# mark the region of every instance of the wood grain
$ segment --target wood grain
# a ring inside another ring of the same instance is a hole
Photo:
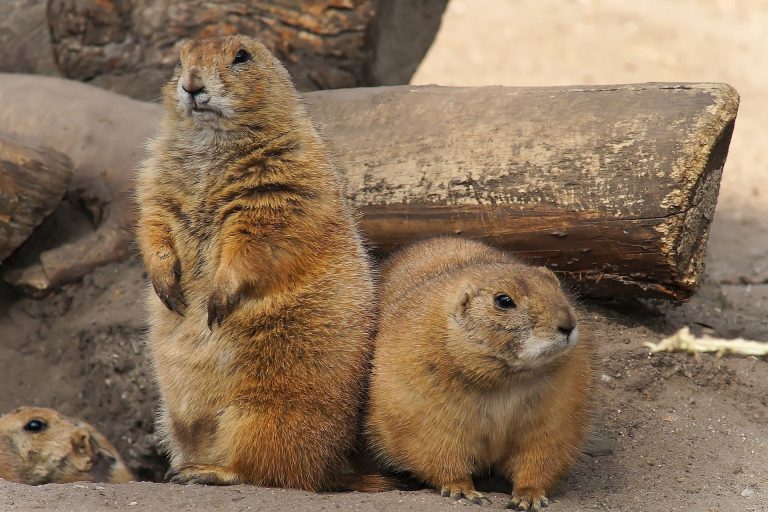
[[[457,234],[485,240],[508,249],[534,263],[545,264],[565,275],[589,295],[663,297],[684,301],[695,291],[703,273],[704,251],[738,105],[738,94],[725,84],[646,84],[602,87],[482,88],[401,87],[318,92],[308,95],[311,109],[337,155],[337,161],[349,179],[349,196],[364,212],[362,227],[376,249],[385,253],[413,241],[438,234]]]

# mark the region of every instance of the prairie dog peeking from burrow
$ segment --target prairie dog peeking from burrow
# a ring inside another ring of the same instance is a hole
[[[69,483],[79,481],[115,483],[125,483],[135,479],[112,444],[90,424],[62,415],[53,409],[34,407],[23,407],[0,417],[0,479],[33,485],[52,483]]]

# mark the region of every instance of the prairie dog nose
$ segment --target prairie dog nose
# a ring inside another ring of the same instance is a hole
[[[577,327],[577,320],[571,310],[568,308],[563,311],[559,320],[557,329],[559,333],[565,334],[566,338],[570,336]]]
[[[205,92],[205,87],[198,68],[196,67],[192,67],[184,73],[181,78],[181,85],[182,89],[194,97],[197,93]]]

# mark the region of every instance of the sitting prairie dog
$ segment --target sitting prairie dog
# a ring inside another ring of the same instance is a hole
[[[168,477],[172,482],[226,485],[240,483],[320,491],[348,486],[340,476],[359,429],[364,389],[372,351],[373,285],[370,267],[353,214],[342,194],[342,183],[285,69],[261,43],[244,36],[192,40],[180,48],[180,66],[164,90],[165,114],[137,180],[137,201],[140,208],[137,237],[152,287],[148,288],[149,344],[162,400],[158,429],[172,461]]]
[[[115,483],[124,483],[134,480],[117,451],[104,436],[88,423],[66,417],[51,408],[23,407],[0,417],[0,478],[10,481],[33,485],[52,483],[68,483],[80,481]]]
[[[492,468],[515,483],[509,507],[519,510],[539,510],[548,504],[546,495],[576,459],[587,430],[589,402],[593,385],[593,347],[590,339],[579,335],[577,317],[554,274],[548,269],[525,265],[504,252],[474,241],[446,236],[413,245],[383,265],[380,289],[381,313],[375,347],[367,428],[369,443],[381,461],[393,469],[408,471],[448,496],[479,502],[483,496],[474,489],[472,475]]]

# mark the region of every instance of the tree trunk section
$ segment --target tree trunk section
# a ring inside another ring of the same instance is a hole
[[[47,148],[35,148],[27,146],[7,135],[0,134],[0,263],[19,247],[39,224],[56,208],[65,192],[72,174],[72,163],[67,156]]]
[[[241,33],[258,37],[286,65],[299,89],[305,90],[407,83],[436,35],[447,0],[239,0],[226,1],[188,0],[2,0],[7,16],[0,18],[0,39],[9,49],[0,48],[0,71],[52,74],[83,81],[139,99],[156,100],[160,95],[160,88],[171,74],[176,63],[178,46],[187,39]]]
[[[648,84],[604,87],[478,88],[404,87],[317,92],[309,95],[313,115],[333,147],[339,165],[349,180],[349,197],[363,212],[362,229],[375,248],[384,254],[419,239],[441,234],[455,234],[482,240],[512,251],[531,263],[546,265],[577,284],[589,296],[662,297],[680,301],[692,296],[702,278],[705,248],[738,106],[738,93],[725,84]]]

